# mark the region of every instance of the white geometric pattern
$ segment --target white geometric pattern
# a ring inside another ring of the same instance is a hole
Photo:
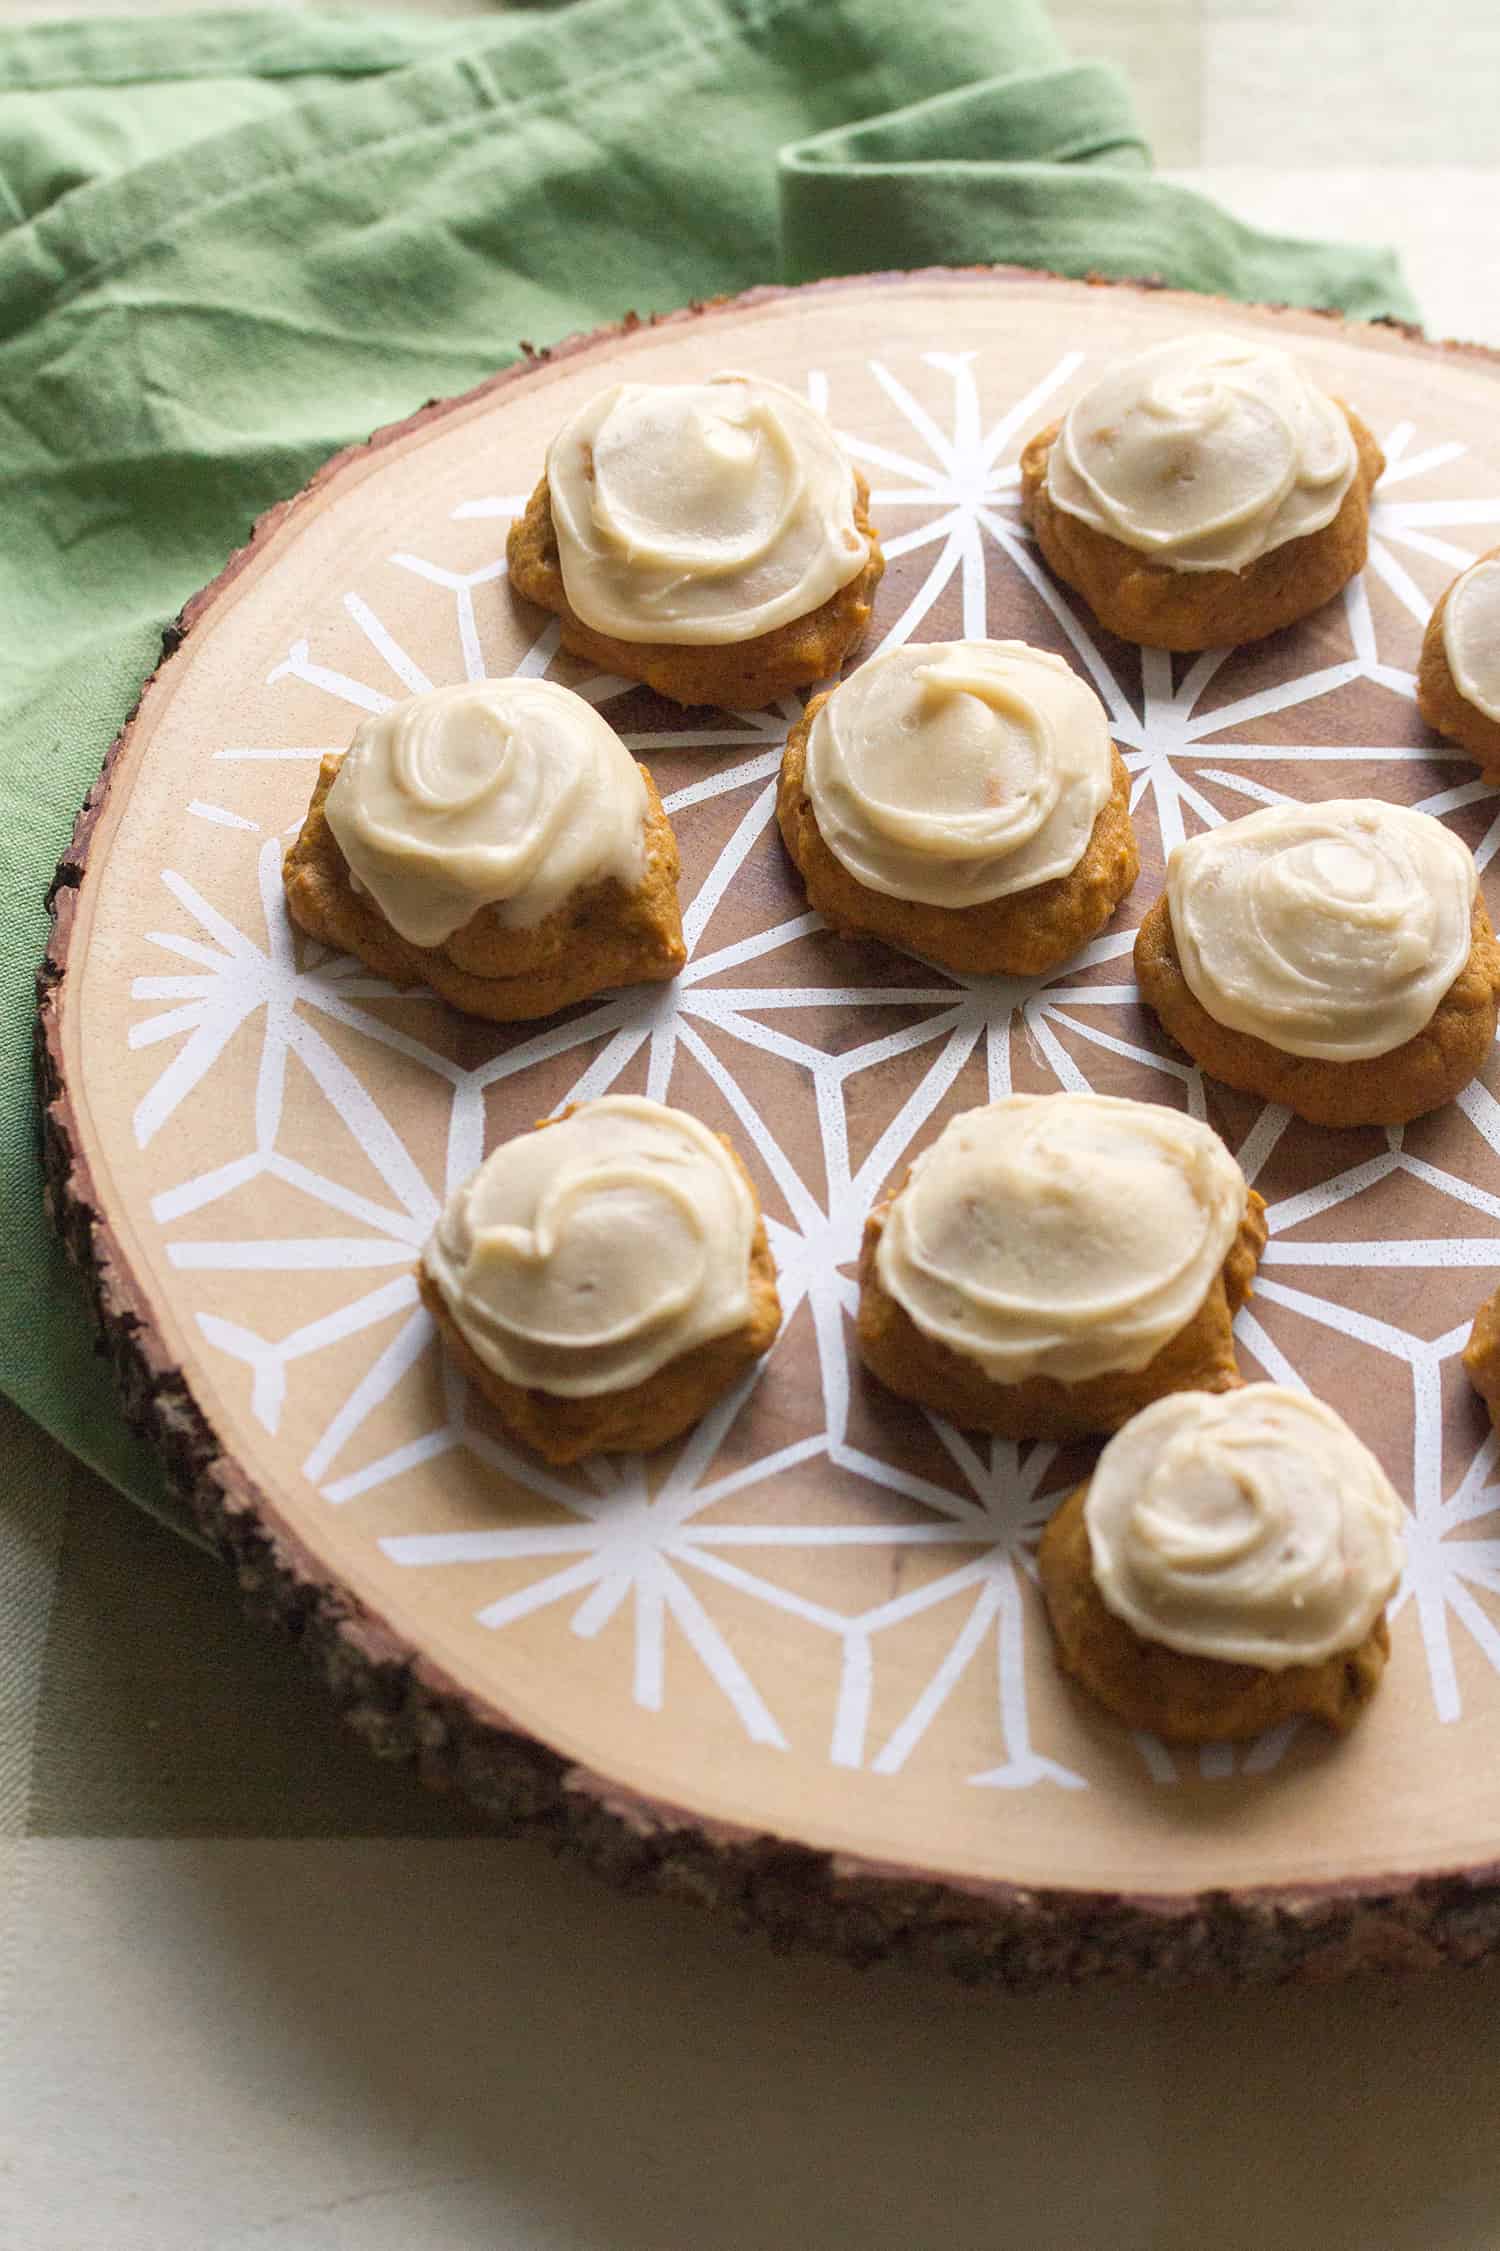
[[[1031,1552],[1069,1466],[1054,1447],[975,1439],[936,1418],[884,1411],[852,1373],[849,1334],[861,1224],[882,1186],[951,1106],[1028,1085],[1123,1090],[1213,1116],[1268,1199],[1271,1237],[1256,1298],[1237,1326],[1245,1356],[1267,1375],[1318,1386],[1359,1423],[1358,1400],[1330,1388],[1400,1376],[1411,1392],[1410,1455],[1393,1469],[1413,1500],[1408,1570],[1392,1612],[1418,1619],[1439,1721],[1461,1713],[1453,1624],[1500,1671],[1500,1540],[1470,1530],[1500,1508],[1495,1441],[1473,1420],[1465,1459],[1445,1461],[1441,1395],[1500,1250],[1500,1105],[1479,1085],[1445,1119],[1378,1135],[1314,1136],[1280,1108],[1226,1096],[1157,1037],[1137,1005],[1128,948],[1172,844],[1253,804],[1337,792],[1350,762],[1388,766],[1393,792],[1456,824],[1486,865],[1500,840],[1500,800],[1467,769],[1432,789],[1433,749],[1412,717],[1414,648],[1436,588],[1475,551],[1437,535],[1500,523],[1500,501],[1406,497],[1462,450],[1443,443],[1414,453],[1411,425],[1388,432],[1369,569],[1322,618],[1264,648],[1180,660],[1114,643],[1046,573],[1016,515],[1018,448],[1074,381],[1080,352],[986,422],[976,352],[916,355],[949,397],[946,428],[888,365],[869,373],[911,430],[909,453],[843,436],[866,470],[891,563],[869,651],[920,636],[1022,633],[1068,652],[1101,693],[1132,778],[1144,871],[1127,919],[1047,980],[957,979],[877,948],[838,951],[788,888],[773,824],[775,773],[797,698],[767,712],[680,716],[621,680],[571,670],[547,624],[519,669],[559,674],[617,715],[629,746],[686,778],[663,793],[692,860],[692,819],[717,818],[712,855],[684,914],[690,961],[673,985],[605,997],[558,1021],[485,1035],[459,1057],[361,966],[293,938],[281,898],[280,842],[233,806],[235,776],[246,764],[285,763],[287,823],[295,830],[317,761],[364,714],[446,678],[484,676],[486,604],[504,600],[503,530],[522,496],[478,497],[455,514],[497,520],[496,554],[475,571],[398,549],[389,561],[433,590],[432,635],[419,652],[400,646],[361,591],[342,597],[377,678],[358,679],[318,658],[319,626],[265,658],[267,682],[294,680],[327,698],[327,744],[212,751],[213,796],[188,804],[205,831],[204,871],[165,870],[157,958],[135,978],[132,1047],[172,1047],[133,1121],[141,1148],[205,1085],[232,1039],[259,1040],[253,1111],[229,1130],[229,1159],[155,1196],[170,1263],[185,1274],[267,1271],[347,1278],[337,1303],[277,1337],[205,1309],[196,1316],[207,1344],[248,1371],[252,1413],[269,1433],[327,1350],[370,1335],[359,1379],[329,1404],[302,1470],[332,1508],[393,1488],[415,1465],[460,1451],[495,1475],[493,1527],[382,1535],[383,1554],[404,1568],[475,1568],[475,1616],[494,1632],[552,1606],[585,1639],[625,1613],[634,1647],[629,1692],[646,1715],[664,1705],[674,1638],[693,1650],[752,1742],[897,1778],[970,1668],[992,1667],[996,1760],[968,1777],[985,1788],[1087,1784],[1031,1743],[1024,1662],[1036,1619]],[[436,1416],[368,1459],[360,1433],[437,1344],[410,1274],[440,1196],[480,1161],[503,1100],[517,1130],[532,1077],[549,1069],[549,1110],[628,1082],[661,1099],[714,1103],[758,1164],[789,1339],[818,1359],[823,1421],[746,1460],[734,1451],[744,1409],[776,1376],[776,1355],[742,1378],[675,1453],[554,1473],[503,1441],[446,1369]],[[790,1743],[773,1682],[752,1680],[713,1606],[726,1588],[837,1644],[837,1673],[822,1743]],[[381,1184],[354,1186],[283,1145],[290,1069],[308,1076]],[[883,1650],[909,1619],[939,1611],[942,1657],[898,1719],[873,1720]],[[445,1182],[431,1183],[387,1111],[385,1067],[419,1073],[446,1120]],[[851,1610],[819,1597],[818,1560],[858,1549],[910,1581]],[[214,853],[258,855],[260,926],[236,929],[210,897]],[[827,1521],[782,1521],[773,1507],[778,1473],[815,1458],[830,1470]],[[1336,699],[1357,682],[1389,696],[1390,740],[1340,738]],[[268,1239],[256,1229],[256,1187],[272,1180],[306,1201],[307,1232]],[[1382,1235],[1381,1190],[1397,1177],[1421,1188],[1431,1233]],[[1202,1774],[1265,1770],[1283,1754],[1291,1729],[1240,1752],[1204,1751]],[[1429,1336],[1413,1282],[1448,1274],[1461,1284]],[[745,925],[746,874],[775,865],[774,915]],[[1171,1785],[1180,1768],[1158,1743],[1139,1739],[1144,1771]],[[213,1207],[223,1234],[173,1231]],[[816,369],[808,395],[841,415]]]

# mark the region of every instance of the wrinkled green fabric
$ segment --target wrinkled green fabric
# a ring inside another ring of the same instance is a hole
[[[43,893],[80,801],[156,652],[162,627],[272,500],[296,488],[328,452],[425,400],[471,385],[532,340],[766,280],[935,262],[1012,261],[1409,318],[1414,311],[1388,254],[1266,239],[1153,176],[1125,88],[1107,68],[1068,65],[1039,0],[585,0],[456,24],[359,15],[230,14],[0,30],[0,700],[7,717],[0,786],[0,1172],[4,1250],[0,1385],[75,1451],[148,1505],[165,1505],[156,1466],[122,1428],[81,1302],[41,1217],[28,1056],[34,970],[46,940]]]

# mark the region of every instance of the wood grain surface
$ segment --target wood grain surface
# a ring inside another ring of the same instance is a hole
[[[1193,323],[1269,324],[1370,419],[1409,478],[1432,549],[1500,490],[1491,362],[1394,333],[1006,271],[879,278],[751,297],[580,341],[340,455],[187,607],[85,810],[57,882],[37,1041],[54,1209],[93,1294],[126,1401],[258,1604],[316,1653],[359,1731],[517,1827],[548,1832],[620,1882],[649,1882],[860,1960],[896,1953],[1016,1985],[1118,1972],[1165,1978],[1322,1976],[1357,1964],[1478,1958],[1500,1933],[1500,1789],[1481,1758],[1500,1694],[1482,1637],[1435,1641],[1410,1602],[1397,1620],[1391,1683],[1354,1742],[1333,1752],[1298,1739],[1225,1767],[1131,1745],[1057,1681],[1026,1564],[1036,1527],[1079,1463],[975,1456],[855,1380],[838,1396],[841,1241],[862,1177],[997,1085],[1088,1084],[1194,1102],[1254,1161],[1296,1267],[1316,1269],[1322,1320],[1306,1314],[1307,1273],[1274,1271],[1246,1369],[1292,1367],[1351,1415],[1405,1489],[1486,1492],[1483,1429],[1436,1343],[1480,1293],[1488,1215],[1464,1264],[1317,1256],[1320,1243],[1436,1239],[1429,1180],[1358,1137],[1317,1137],[1200,1086],[1116,992],[1129,931],[1154,894],[1173,827],[1246,809],[1234,775],[1291,795],[1378,787],[1442,807],[1478,846],[1494,813],[1460,761],[1434,756],[1406,693],[1419,619],[1452,566],[1421,552],[1264,649],[1176,671],[1091,631],[1026,555],[1006,476],[1026,435],[1100,357]],[[593,690],[676,804],[706,1002],[698,1031],[627,1013],[574,1024],[546,1051],[351,984],[340,966],[294,954],[276,919],[275,844],[311,788],[313,747],[344,740],[360,707],[470,666],[539,662],[586,687],[499,583],[505,514],[570,404],[618,372],[670,380],[729,363],[811,385],[889,483],[882,528],[897,551],[871,637],[986,629],[1066,648],[1133,725],[1147,866],[1114,948],[1078,965],[1064,998],[963,988],[920,965],[799,927],[795,884],[756,809],[787,717],[680,716],[617,683]],[[570,1096],[582,1075],[631,1089],[673,1038],[661,1091],[737,1129],[802,1284],[782,1348],[702,1460],[657,1462],[612,1489],[546,1490],[445,1387],[440,1359],[399,1305],[335,1334],[356,1292],[410,1270],[385,1204],[404,1180],[408,1240],[464,1133],[486,1145]],[[546,1575],[591,1549],[573,1533],[707,1480],[709,1539],[657,1584],[634,1552],[546,1597]],[[1496,1152],[1466,1116],[1427,1128],[1417,1163],[1483,1201],[1500,1190]],[[280,1244],[353,1241],[338,1210],[386,1244],[378,1258],[331,1249],[277,1267]],[[245,1007],[200,1072],[179,1062],[219,1004]],[[1403,1393],[1364,1328],[1415,1338]],[[852,1009],[887,1049],[848,1070]],[[952,1065],[934,1093],[924,1010]],[[804,1054],[777,1040],[792,996]],[[309,1178],[338,1187],[308,1224]],[[1362,1163],[1366,1187],[1325,1194]]]

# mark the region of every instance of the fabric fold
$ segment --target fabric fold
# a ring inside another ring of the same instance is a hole
[[[1415,317],[1394,254],[1376,247],[1334,246],[1260,233],[1190,190],[1155,179],[1125,83],[1110,66],[1085,64],[983,80],[807,139],[779,152],[783,278],[799,282],[833,274],[951,262],[954,242],[965,242],[971,261],[1035,265],[1080,278],[1145,279],[1234,298],[1337,308],[1357,318]]]

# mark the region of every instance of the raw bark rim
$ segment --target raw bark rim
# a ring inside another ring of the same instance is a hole
[[[47,1210],[84,1277],[100,1346],[110,1359],[127,1422],[157,1447],[172,1485],[235,1573],[244,1598],[318,1660],[343,1716],[379,1755],[411,1760],[426,1783],[461,1789],[507,1833],[541,1833],[617,1885],[694,1899],[785,1946],[810,1945],[858,1964],[895,1959],[1015,1990],[1115,1976],[1166,1984],[1320,1981],[1359,1971],[1474,1963],[1500,1952],[1500,1857],[1418,1874],[1170,1894],[959,1881],[934,1871],[839,1854],[706,1818],[640,1794],[573,1764],[455,1682],[334,1581],[219,1440],[154,1328],[150,1306],[99,1203],[63,1071],[62,1024],[69,947],[95,830],[147,693],[202,619],[298,508],[354,462],[545,367],[631,336],[791,297],[938,282],[1163,290],[1159,279],[1078,281],[1016,266],[974,266],[845,276],[795,287],[766,286],[645,318],[634,314],[541,351],[523,341],[519,360],[454,399],[436,400],[332,455],[297,493],[265,510],[217,576],[191,598],[162,634],[162,654],[103,761],[48,890],[51,935],[39,972],[35,1048]],[[1483,345],[1432,341],[1405,322],[1351,323],[1335,311],[1241,304],[1173,291],[1186,307],[1330,323],[1374,347],[1419,356],[1463,355],[1500,370],[1500,354]]]

